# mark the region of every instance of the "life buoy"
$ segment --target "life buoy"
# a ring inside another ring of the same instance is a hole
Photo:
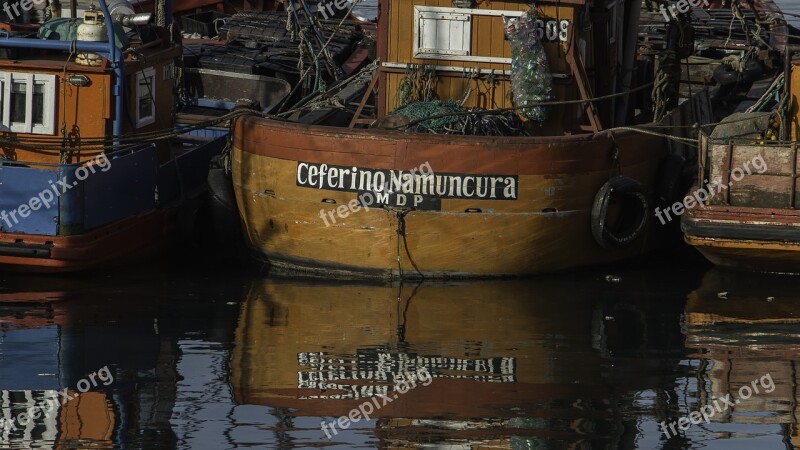
[[[625,176],[616,176],[604,184],[596,194],[591,213],[591,225],[592,233],[597,243],[603,248],[612,250],[625,248],[632,244],[643,232],[646,224],[649,208],[649,202],[640,183],[633,179]],[[609,223],[609,209],[614,204],[614,223]]]

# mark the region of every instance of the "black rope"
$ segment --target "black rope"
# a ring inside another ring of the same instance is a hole
[[[386,208],[393,212],[394,212],[397,218],[397,227],[396,232],[398,237],[397,242],[397,253],[398,273],[400,280],[404,279],[400,253],[400,240],[402,239],[404,248],[411,264],[422,280],[426,279],[425,277],[418,267],[413,258],[408,247],[406,236],[406,227],[405,216],[416,209],[412,208],[404,209],[398,209]]]

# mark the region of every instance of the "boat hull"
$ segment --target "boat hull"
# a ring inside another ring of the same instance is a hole
[[[694,247],[713,263],[719,266],[738,270],[785,273],[800,273],[800,215],[793,211],[758,208],[706,206],[688,211],[682,221],[682,227],[686,242]]]
[[[179,209],[189,208],[186,204],[180,208],[176,207],[153,210],[135,217],[126,219],[87,233],[71,236],[52,236],[0,233],[0,270],[7,272],[64,273],[76,272],[99,268],[119,267],[145,261],[168,251],[176,242],[180,228]]]
[[[800,164],[797,159],[797,143],[788,141],[762,141],[759,136],[775,131],[777,118],[771,113],[742,114],[731,115],[707,137],[700,135],[700,162],[697,179],[705,181],[693,187],[688,198],[694,206],[684,203],[685,211],[681,219],[681,226],[686,242],[695,247],[711,262],[722,267],[759,272],[800,273],[800,199],[797,195],[797,175]]]
[[[0,183],[0,193],[4,193],[0,205],[0,272],[42,272],[47,273],[70,272],[127,265],[143,261],[166,251],[171,247],[190,242],[201,223],[200,216],[206,196],[206,180],[210,159],[220,153],[228,138],[221,138],[185,149],[174,159],[162,164],[157,161],[155,145],[146,145],[139,149],[108,154],[102,169],[86,170],[86,163],[60,165],[54,170],[49,166],[25,165],[0,167],[5,183]],[[46,192],[52,202],[22,216],[22,209],[44,197]],[[83,170],[87,177],[76,177]]]
[[[591,215],[594,197],[603,184],[619,172],[640,182],[651,195],[661,159],[668,153],[664,140],[636,133],[617,133],[616,145],[609,134],[532,138],[503,138],[425,135],[376,130],[355,130],[278,122],[259,118],[243,118],[235,123],[233,153],[233,183],[248,245],[279,274],[350,278],[400,278],[501,277],[552,272],[625,259],[643,254],[654,246],[654,221],[649,219],[644,233],[625,250],[605,250],[592,236]],[[353,173],[368,170],[386,172],[386,179],[414,169],[425,170],[450,181],[450,191],[445,188],[428,197],[414,185],[416,195],[408,190],[406,208],[397,207],[397,199],[367,209],[353,207],[364,194],[327,178],[318,188],[308,185],[307,167],[334,171],[349,166]],[[482,176],[486,184],[497,178],[495,197],[484,183],[485,196],[453,195],[454,174],[466,184]],[[420,202],[416,209],[407,207],[413,202]],[[613,155],[618,154],[618,171]],[[511,191],[499,191],[513,185]]]

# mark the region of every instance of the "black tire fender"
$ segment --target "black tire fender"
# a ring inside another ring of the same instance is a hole
[[[715,68],[713,72],[713,77],[716,82],[722,86],[726,86],[735,85],[739,83],[739,79],[740,75],[733,67],[727,64],[721,64]]]
[[[641,184],[632,178],[624,176],[616,176],[605,183],[596,194],[591,213],[591,226],[593,237],[601,247],[611,250],[625,249],[643,234],[647,222],[650,207],[647,197]],[[620,210],[618,223],[613,226],[608,223],[608,213],[610,204],[619,202]]]

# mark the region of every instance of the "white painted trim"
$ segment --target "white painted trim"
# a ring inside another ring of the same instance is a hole
[[[524,11],[497,10],[462,8],[457,8],[437,7],[416,5],[414,9],[423,12],[456,13],[463,14],[469,14],[475,16],[497,16],[518,17],[524,14]]]
[[[33,74],[30,86],[30,94],[27,101],[30,105],[30,115],[26,114],[26,122],[31,122],[31,133],[36,134],[55,134],[56,97],[56,76],[53,74]],[[41,125],[33,124],[32,111],[34,84],[42,84],[44,88],[43,91],[43,119]]]
[[[497,70],[478,68],[467,68],[455,66],[438,66],[432,66],[436,71],[454,72],[472,74],[472,73],[485,74],[490,74],[492,73],[506,75],[510,75],[510,70]],[[383,62],[382,66],[387,68],[396,69],[405,69],[408,64],[389,62]]]
[[[32,122],[33,104],[33,93],[34,89],[33,74],[27,73],[21,76],[26,87],[25,106],[25,113],[24,132],[31,133],[33,126]],[[12,81],[15,78],[12,74]]]
[[[3,131],[10,131],[10,74],[6,72],[0,72],[0,82],[2,86],[2,115]]]
[[[19,133],[40,134],[55,134],[56,93],[56,76],[52,74],[37,74],[17,72],[0,72],[0,89],[2,93],[0,100],[2,104],[2,130]],[[25,123],[11,124],[11,83],[22,81],[26,87],[25,110]],[[43,125],[33,124],[33,94],[35,83],[44,85],[43,100]]]
[[[497,74],[508,75],[512,74],[510,70],[496,70],[480,68],[467,68],[455,66],[441,66],[437,65],[432,67],[437,71],[448,72],[453,72],[470,74],[474,73],[487,75],[492,73]],[[408,64],[392,62],[383,62],[382,67],[393,69],[406,69],[407,65]],[[569,78],[569,75],[564,73],[552,73],[552,78],[565,79]]]
[[[418,59],[433,59],[453,61],[464,61],[482,63],[493,63],[510,65],[512,61],[511,58],[477,56],[466,56],[443,54],[432,54],[416,53],[415,51],[414,57]]]

